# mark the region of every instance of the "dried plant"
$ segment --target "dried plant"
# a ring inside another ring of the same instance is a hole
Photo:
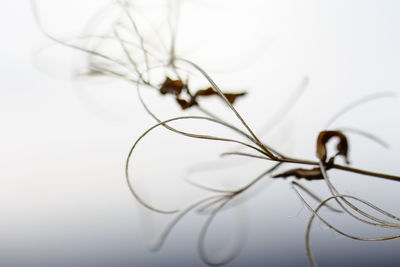
[[[317,217],[326,225],[345,237],[366,241],[382,241],[400,237],[399,235],[375,238],[363,238],[350,235],[336,228],[321,217],[318,212],[324,205],[335,212],[344,212],[355,219],[363,223],[374,226],[395,229],[399,229],[400,225],[398,222],[399,218],[361,198],[340,193],[330,181],[327,171],[336,169],[353,173],[396,181],[400,181],[400,176],[393,175],[356,168],[349,166],[348,153],[349,143],[346,136],[342,131],[336,130],[321,131],[316,142],[316,154],[317,160],[300,159],[284,155],[265,143],[261,142],[238,112],[231,104],[210,77],[198,66],[193,63],[186,61],[202,73],[208,80],[210,84],[225,102],[228,107],[234,112],[247,131],[242,131],[209,117],[183,116],[170,119],[160,122],[152,127],[142,134],[132,147],[127,158],[126,169],[126,177],[132,193],[142,204],[152,210],[163,213],[178,213],[160,236],[158,246],[162,244],[173,226],[188,212],[195,209],[209,212],[208,218],[201,231],[199,241],[199,252],[205,262],[211,265],[222,264],[233,258],[227,258],[219,262],[213,262],[204,253],[204,238],[208,228],[216,213],[230,201],[250,188],[263,178],[269,177],[275,179],[291,177],[296,179],[315,180],[325,180],[331,194],[329,198],[323,199],[295,180],[292,181],[293,187],[300,198],[311,211],[312,215],[307,228],[306,237],[307,252],[312,265],[317,266],[311,254],[310,241],[310,231],[313,220]],[[253,153],[246,153],[238,151],[222,153],[222,155],[234,155],[261,159],[274,162],[274,165],[243,187],[233,191],[211,188],[198,184],[193,184],[209,191],[213,194],[180,210],[164,211],[150,205],[137,194],[131,182],[131,177],[129,173],[129,166],[133,152],[139,142],[150,132],[158,126],[164,126],[169,130],[182,135],[194,138],[236,143],[246,148],[253,149]],[[214,123],[224,125],[246,138],[248,142],[221,137],[195,134],[178,130],[167,124],[177,120],[208,120]],[[349,200],[354,200],[367,206],[392,220],[379,219],[366,209],[358,206]],[[300,193],[299,188],[320,202],[317,208],[313,209]],[[334,155],[329,157],[326,144],[335,137],[339,139]],[[283,166],[289,164],[312,166],[312,168],[292,168],[282,172],[277,171]],[[335,159],[339,156],[345,157],[347,165],[336,164]],[[382,143],[378,138],[358,130],[357,132],[377,142]],[[341,208],[335,208],[326,203],[334,199]],[[389,95],[374,95],[373,98]],[[365,99],[371,99],[370,95]]]
[[[320,215],[321,207],[327,207],[333,212],[341,212],[361,223],[383,228],[400,229],[400,218],[359,197],[341,193],[332,183],[328,171],[339,170],[351,173],[396,181],[400,181],[399,176],[352,167],[350,163],[348,132],[355,133],[387,147],[385,142],[367,132],[352,128],[330,129],[330,125],[338,118],[355,107],[381,97],[392,97],[391,93],[370,95],[348,105],[343,108],[329,120],[323,131],[319,132],[315,148],[316,158],[312,160],[285,155],[260,139],[234,106],[236,99],[245,95],[245,92],[224,92],[220,88],[203,68],[188,59],[180,58],[175,51],[175,33],[173,25],[169,27],[171,37],[167,46],[154,28],[153,34],[160,40],[157,46],[145,38],[133,14],[134,8],[130,1],[115,1],[122,13],[114,22],[110,30],[102,35],[86,35],[71,41],[58,39],[44,32],[54,41],[89,54],[87,76],[103,75],[121,78],[136,85],[138,96],[144,108],[151,117],[156,120],[156,124],[147,130],[135,141],[128,154],[125,167],[126,181],[133,196],[145,207],[159,213],[175,213],[175,216],[160,235],[154,247],[159,250],[173,227],[187,214],[192,211],[197,211],[208,216],[200,232],[198,243],[199,254],[204,261],[211,265],[223,264],[233,259],[238,250],[234,250],[224,259],[217,261],[211,260],[205,251],[205,239],[207,231],[215,216],[223,207],[263,179],[283,179],[290,178],[293,188],[303,203],[312,212],[306,231],[306,247],[311,266],[317,266],[311,252],[310,233],[313,222],[316,218],[333,230],[343,236],[362,241],[380,241],[398,238],[400,235],[372,238],[365,238],[352,235],[337,228]],[[270,167],[241,188],[234,190],[224,190],[199,184],[192,181],[192,185],[206,190],[208,194],[201,199],[186,205],[182,209],[164,210],[149,204],[136,189],[130,168],[134,157],[133,153],[138,144],[153,130],[162,127],[176,134],[191,138],[238,144],[238,150],[222,153],[221,156],[236,156],[260,159],[272,163]],[[170,95],[182,110],[194,108],[203,114],[198,116],[192,115],[174,117],[166,120],[161,120],[145,102],[141,94],[141,88],[149,88],[157,90],[161,95]],[[170,124],[176,121],[207,121],[212,124],[222,126],[244,139],[193,133],[178,129]],[[240,127],[235,126],[204,108],[201,103],[211,96],[218,96],[227,108],[235,115]],[[322,198],[297,181],[301,179],[312,181],[324,180],[331,195]],[[194,90],[189,86],[190,79],[197,71],[208,83],[207,87]],[[320,203],[313,209],[300,192],[304,192]],[[335,153],[328,151],[327,144],[334,139],[338,140]],[[293,105],[289,101],[277,118],[283,118]],[[112,44],[117,53],[109,53],[107,49],[102,50],[103,43]],[[344,158],[346,164],[337,164],[336,159],[340,157]],[[371,210],[380,214],[383,218],[375,216]],[[330,204],[333,200],[339,207]],[[298,90],[303,90],[306,82]],[[164,47],[160,50],[154,47]],[[83,44],[76,41],[85,41]],[[282,168],[289,165],[288,169]]]

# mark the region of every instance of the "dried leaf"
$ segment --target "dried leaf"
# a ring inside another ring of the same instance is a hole
[[[211,87],[208,88],[199,90],[198,90],[195,95],[195,97],[200,96],[205,96],[218,95],[218,93]],[[245,92],[242,92],[238,93],[223,93],[224,95],[231,104],[233,104],[235,101],[237,97],[243,96],[247,93]]]
[[[172,80],[168,76],[162,85],[159,90],[161,94],[171,94],[175,95],[176,100],[180,107],[184,110],[193,106],[197,104],[197,98],[200,96],[206,96],[219,95],[211,86],[205,89],[201,89],[197,91],[194,95],[190,95],[189,101],[180,97],[183,89],[186,88],[186,84],[184,84],[182,80]],[[236,98],[242,96],[246,94],[246,92],[241,92],[239,93],[223,93],[227,100],[232,104],[235,102]]]
[[[346,137],[342,132],[338,131],[321,131],[319,135],[317,140],[317,144],[316,153],[317,157],[324,162],[326,162],[327,154],[326,143],[333,137],[337,137],[339,138],[339,142],[336,147],[338,151],[336,155],[342,155],[345,159],[347,163],[349,163],[347,155],[348,151],[348,142]]]
[[[314,167],[316,168],[309,169],[297,168],[291,169],[279,174],[272,176],[272,178],[286,178],[292,176],[293,176],[299,179],[303,178],[307,180],[315,180],[324,179],[321,169],[318,167]],[[334,165],[334,157],[331,157],[325,164],[324,168],[327,170],[331,169]]]
[[[319,167],[315,167],[317,168],[308,169],[298,168],[289,170],[279,174],[272,176],[274,178],[286,178],[292,176],[293,176],[300,179],[301,178],[303,178],[309,180],[314,180],[323,179],[323,176],[321,171]]]
[[[200,96],[207,96],[218,95],[218,93],[211,87],[207,88],[198,90],[194,95],[190,96],[190,99],[188,100],[183,99],[179,97],[179,95],[181,91],[180,90],[178,94],[176,94],[176,100],[180,107],[184,110],[193,106],[197,104],[197,98]],[[242,92],[240,93],[223,93],[230,103],[232,104],[235,102],[236,98],[242,96],[246,94],[246,92]],[[170,83],[172,82],[170,81],[175,82],[177,81],[173,81],[168,78],[167,78],[166,82]],[[172,90],[168,91],[171,92],[175,92]],[[162,88],[164,88],[165,82]],[[161,88],[160,91],[161,93]]]
[[[211,87],[208,87],[210,88],[202,89],[198,90],[195,95],[196,96],[206,96],[215,95],[219,94]]]
[[[182,91],[182,90],[185,86],[185,84],[180,80],[173,80],[168,77],[167,77],[160,89],[160,93],[163,94],[173,94],[178,97]]]
[[[243,96],[247,93],[246,92],[243,92],[239,93],[224,93],[224,95],[231,104],[235,104],[234,103],[237,97]]]
[[[177,102],[180,106],[182,110],[184,110],[191,107],[192,106],[196,104],[196,101],[195,103],[194,98],[191,98],[189,101],[176,97],[176,100]]]

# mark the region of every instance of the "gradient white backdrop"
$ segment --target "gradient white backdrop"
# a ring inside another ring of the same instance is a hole
[[[124,161],[132,142],[154,122],[142,110],[134,92],[128,85],[120,83],[100,84],[82,93],[80,84],[70,78],[78,54],[63,46],[42,47],[53,44],[38,30],[29,1],[4,1],[0,13],[1,30],[0,67],[0,266],[204,266],[196,251],[196,238],[204,217],[191,214],[177,225],[161,251],[155,253],[148,250],[149,238],[161,230],[168,218],[150,213],[139,206],[129,192],[124,179]],[[307,89],[286,120],[265,140],[296,156],[314,158],[314,139],[325,122],[341,107],[358,98],[373,93],[390,91],[400,93],[399,71],[400,67],[400,1],[310,1],[197,1],[204,4],[189,4],[178,44],[182,54],[199,63],[224,87],[247,88],[250,94],[238,104],[238,109],[255,129],[261,129],[306,75],[310,80]],[[240,211],[246,215],[246,241],[242,251],[228,266],[308,266],[303,235],[309,214],[286,181],[277,181],[272,184],[266,181],[254,196],[245,201]],[[386,150],[360,137],[351,136],[351,159],[355,166],[396,174],[400,174],[399,99],[386,98],[361,106],[338,120],[336,126],[354,126],[370,131],[390,143],[390,149]],[[160,185],[171,179],[179,181],[186,169],[210,154],[215,159],[224,147],[176,138],[161,131],[147,139],[138,151],[136,170],[139,177],[161,176]],[[383,266],[398,266],[398,240],[376,243],[363,243],[340,238],[317,223],[311,239],[315,257],[321,266]],[[83,25],[106,1],[64,1],[38,1],[50,32],[58,36],[71,37],[78,33]],[[398,209],[400,184],[379,179],[332,172],[333,181],[345,192],[361,196],[395,213]],[[228,212],[222,214],[216,222],[211,239],[216,242],[226,236],[236,217]],[[227,168],[227,174],[235,179],[255,175],[255,171],[244,168],[237,171]],[[342,219],[347,230],[364,233],[352,220]],[[147,187],[150,194],[160,204],[164,200],[156,197],[160,186]],[[316,190],[326,190],[321,182],[308,184]],[[210,170],[209,177],[217,175]],[[158,97],[156,101],[168,101]]]

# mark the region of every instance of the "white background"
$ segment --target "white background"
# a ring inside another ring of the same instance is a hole
[[[42,51],[41,48],[52,43],[42,35],[35,22],[29,1],[5,1],[0,12],[1,45],[0,132],[0,266],[160,266],[160,261],[174,266],[204,266],[196,253],[196,238],[204,218],[198,215],[190,215],[176,226],[161,251],[154,253],[148,251],[148,239],[161,230],[169,217],[154,215],[140,207],[129,193],[124,178],[124,162],[132,142],[154,122],[142,111],[133,89],[118,83],[102,84],[97,96],[94,87],[82,94],[78,83],[70,79],[77,53],[59,45]],[[339,109],[352,101],[369,94],[390,91],[400,93],[399,83],[400,56],[399,19],[400,5],[398,1],[311,1],[285,1],[217,2],[207,18],[201,22],[212,3],[188,8],[187,22],[182,28],[181,53],[202,65],[224,87],[247,88],[250,94],[237,104],[239,110],[252,127],[259,129],[268,122],[305,75],[310,79],[307,89],[286,120],[265,141],[294,156],[314,158],[314,140],[326,121]],[[246,201],[242,209],[247,219],[246,246],[229,266],[307,265],[304,241],[304,232],[309,214],[286,181],[281,180],[269,185],[260,185],[260,192]],[[335,126],[353,126],[372,132],[389,143],[391,148],[387,150],[358,136],[350,136],[351,146],[350,159],[355,166],[399,175],[399,99],[384,98],[361,106],[339,119]],[[137,153],[137,173],[139,177],[160,177],[160,184],[167,184],[166,179],[180,180],[187,168],[209,156],[215,159],[226,147],[177,138],[161,131],[145,140]],[[383,261],[394,266],[398,258],[399,242],[395,240],[382,243],[365,243],[339,238],[317,222],[312,244],[317,261],[323,266],[352,266],[357,263],[366,266],[380,266]],[[53,35],[70,37],[79,32],[82,24],[106,1],[43,1],[42,11]],[[332,171],[334,182],[345,192],[363,197],[397,214],[399,183]],[[215,223],[215,241],[224,238],[236,217],[228,212]],[[235,179],[256,175],[256,171],[244,168],[237,172],[227,168],[227,173]],[[149,185],[148,192],[159,204],[166,200],[158,196],[160,185]],[[345,230],[364,233],[351,219],[343,219]],[[322,182],[308,183],[315,190],[325,190]],[[172,187],[171,199],[180,192],[180,187]],[[156,105],[169,99],[155,96]],[[217,175],[210,170],[208,178]]]

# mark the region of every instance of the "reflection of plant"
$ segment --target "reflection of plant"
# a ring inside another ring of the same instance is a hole
[[[173,27],[169,28],[171,35],[169,45],[165,45],[158,32],[151,28],[147,29],[159,42],[155,45],[152,38],[146,39],[141,27],[132,13],[134,9],[129,1],[117,1],[117,5],[122,11],[122,15],[115,20],[110,30],[101,35],[86,35],[71,41],[62,41],[47,34],[52,40],[89,54],[87,75],[103,75],[117,77],[136,84],[139,98],[146,112],[158,122],[142,134],[136,141],[130,150],[126,162],[126,180],[133,195],[143,206],[160,213],[178,213],[160,235],[156,248],[161,246],[176,223],[190,211],[196,210],[209,215],[200,233],[199,244],[199,252],[203,260],[209,264],[222,264],[233,258],[233,254],[221,261],[215,262],[209,259],[204,250],[204,240],[209,226],[216,214],[229,202],[252,187],[259,181],[268,176],[273,179],[288,178],[312,180],[325,180],[331,195],[324,200],[296,181],[292,180],[293,188],[305,205],[312,213],[306,232],[307,252],[312,266],[316,265],[311,253],[310,242],[310,230],[315,217],[341,235],[354,239],[366,241],[381,241],[400,237],[399,235],[368,239],[347,234],[332,225],[319,214],[320,209],[325,206],[336,212],[343,212],[362,223],[382,228],[400,229],[399,218],[360,198],[340,193],[331,182],[328,174],[328,170],[340,170],[358,174],[399,181],[400,177],[392,175],[349,167],[348,154],[349,143],[345,132],[357,133],[383,144],[379,139],[363,131],[348,128],[329,130],[328,127],[335,119],[355,106],[384,95],[369,96],[342,109],[329,123],[325,130],[320,132],[316,144],[316,152],[317,160],[311,160],[291,157],[283,154],[269,145],[262,142],[233,105],[237,98],[243,96],[245,92],[233,93],[223,92],[213,80],[201,67],[189,60],[178,56],[175,50],[175,34]],[[222,190],[194,183],[193,185],[206,190],[212,194],[179,210],[162,210],[150,204],[140,196],[136,189],[129,171],[134,150],[141,140],[154,129],[162,127],[177,134],[192,138],[225,142],[238,144],[243,148],[249,149],[252,153],[240,150],[223,153],[224,156],[233,155],[261,159],[274,163],[271,167],[242,187],[235,190]],[[142,97],[141,87],[155,88],[161,94],[171,95],[183,111],[192,107],[201,112],[203,116],[181,116],[163,120],[153,113]],[[175,121],[206,121],[226,128],[243,137],[246,141],[224,137],[200,134],[180,130],[170,125]],[[219,96],[240,122],[242,129],[229,123],[202,107],[201,102],[209,96]],[[207,80],[209,86],[193,93],[189,85],[193,70],[199,73]],[[299,189],[321,202],[314,210],[301,194]],[[330,156],[326,144],[334,138],[339,139],[334,155]],[[384,219],[375,216],[366,208],[362,208],[354,203],[360,203],[387,218]],[[336,164],[335,159],[340,156],[345,159],[346,165]],[[298,165],[287,170],[279,171],[283,165]],[[340,208],[335,208],[327,202],[336,201]],[[299,165],[309,167],[300,169]]]

